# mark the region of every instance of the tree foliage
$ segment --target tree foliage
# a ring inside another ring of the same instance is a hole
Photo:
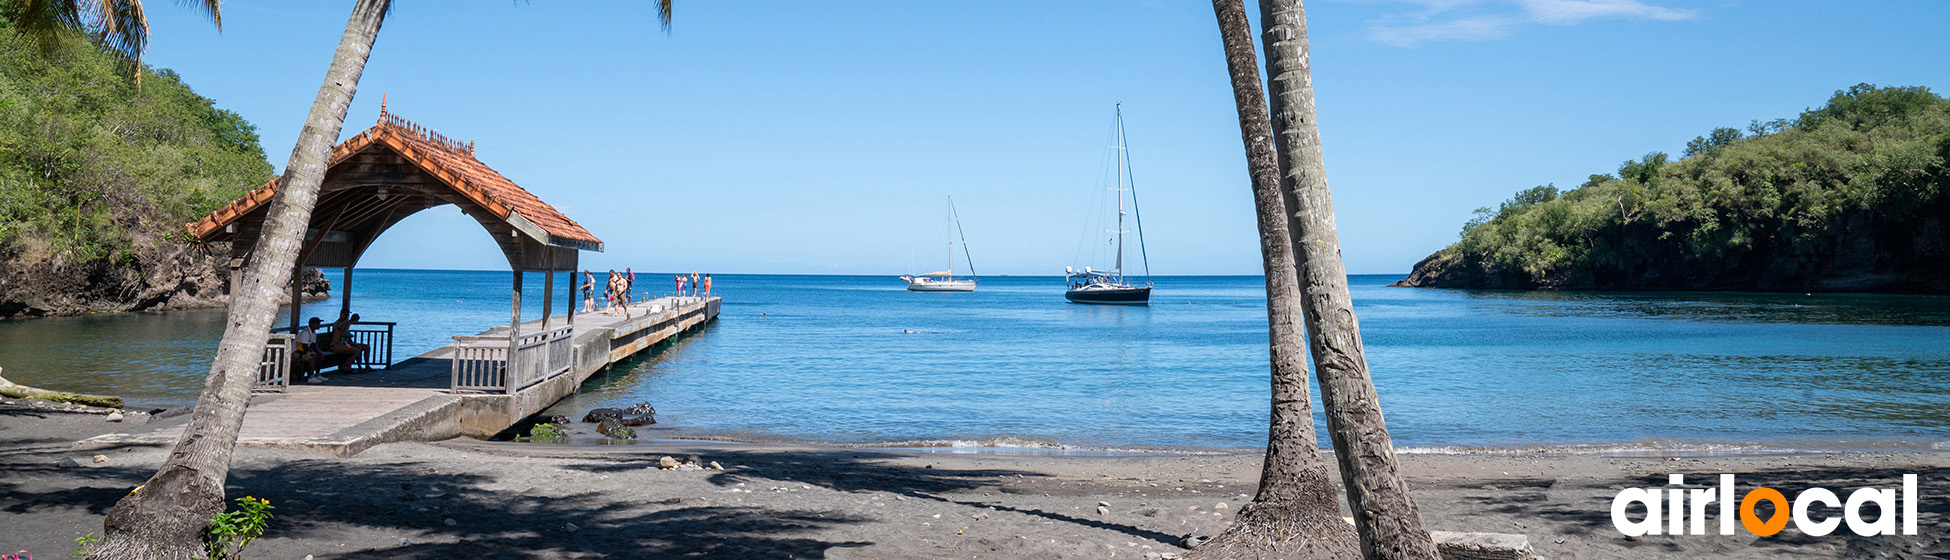
[[[1950,205],[1950,102],[1922,87],[1880,87],[1862,84],[1837,92],[1826,105],[1806,111],[1796,119],[1751,123],[1746,132],[1722,127],[1689,143],[1684,157],[1676,161],[1658,152],[1622,164],[1615,174],[1594,174],[1584,185],[1561,194],[1549,186],[1524,190],[1495,210],[1484,208],[1464,227],[1460,240],[1417,267],[1452,267],[1464,263],[1521,280],[1498,287],[1670,287],[1641,281],[1660,272],[1738,271],[1817,275],[1865,244],[1844,242],[1869,230],[1891,232],[1920,231]],[[1904,250],[1900,243],[1879,243],[1876,250]]]
[[[148,78],[140,90],[126,78],[119,54],[97,42],[78,39],[62,42],[45,51],[36,47],[0,16],[0,256],[15,261],[71,263],[104,260],[128,265],[133,245],[147,239],[181,237],[182,226],[269,179],[271,173],[254,126],[235,113],[215,107],[210,99],[197,95],[171,71],[143,68]]]

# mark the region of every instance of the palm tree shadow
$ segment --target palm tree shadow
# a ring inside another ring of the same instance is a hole
[[[1000,486],[1003,478],[1048,477],[1042,473],[1008,469],[952,469],[903,466],[882,461],[912,456],[879,451],[847,449],[830,451],[798,450],[788,452],[712,451],[710,460],[737,465],[739,469],[712,475],[708,481],[721,487],[761,480],[769,480],[811,485],[844,492],[884,491],[909,497],[977,508],[989,508],[1041,517],[1053,521],[1124,533],[1135,537],[1173,543],[1183,537],[1133,526],[1045,511],[1007,506],[978,500],[956,499],[950,495]],[[656,463],[656,458],[642,457],[582,468],[596,472],[612,472],[648,468]]]
[[[266,497],[279,509],[273,536],[326,541],[347,531],[386,534],[388,539],[425,535],[427,540],[455,540],[451,543],[413,542],[383,549],[386,556],[401,558],[555,558],[565,556],[655,557],[669,555],[710,558],[823,558],[830,548],[865,546],[872,543],[823,541],[806,535],[835,525],[865,523],[871,519],[812,511],[778,511],[755,507],[709,506],[684,507],[679,499],[648,503],[615,493],[585,492],[562,495],[531,489],[519,492],[491,489],[495,478],[476,474],[433,472],[438,465],[416,462],[346,467],[334,459],[289,461],[272,470],[233,472],[229,495]],[[366,550],[317,557],[366,558],[374,551]],[[266,555],[279,555],[274,539],[266,538]]]

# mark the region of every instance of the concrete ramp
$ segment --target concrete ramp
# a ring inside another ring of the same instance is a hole
[[[248,408],[238,441],[239,446],[299,449],[348,457],[379,443],[445,439],[458,435],[458,427],[451,420],[460,403],[460,397],[438,389],[295,386],[287,394],[258,396]],[[181,436],[190,416],[186,415],[158,422],[153,428],[127,433],[105,434],[78,442],[84,446],[124,445],[129,444],[173,445]]]

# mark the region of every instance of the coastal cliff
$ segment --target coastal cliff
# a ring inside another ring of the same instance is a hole
[[[1460,241],[1423,259],[1397,287],[1569,290],[1701,290],[1831,292],[1950,293],[1950,151],[1950,102],[1922,87],[1879,87],[1863,84],[1836,93],[1825,106],[1802,113],[1798,118],[1753,123],[1744,131],[1725,127],[1693,140],[1680,160],[1655,152],[1562,193],[1552,184],[1525,190],[1496,208],[1482,208],[1463,228]]]
[[[272,172],[253,125],[192,91],[172,70],[144,68],[140,88],[130,79],[127,67],[100,46],[77,36],[46,52],[26,41],[11,26],[12,17],[0,17],[0,318],[46,316],[225,305],[228,256],[223,246],[198,243],[185,235],[181,226],[270,179]],[[312,270],[305,290],[322,298],[324,276]]]

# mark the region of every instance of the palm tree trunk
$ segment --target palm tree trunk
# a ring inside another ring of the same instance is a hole
[[[150,480],[111,509],[104,523],[104,538],[89,557],[107,559],[197,558],[204,555],[203,538],[210,519],[225,510],[224,485],[250,394],[283,287],[293,280],[292,273],[330,156],[390,0],[358,0],[269,209],[269,224],[258,242],[228,314],[227,327],[189,425],[168,459]]]
[[[1365,358],[1340,253],[1331,196],[1326,178],[1312,84],[1303,0],[1260,0],[1276,144],[1285,176],[1282,183],[1291,239],[1297,252],[1306,324],[1330,435],[1366,559],[1435,559],[1440,557],[1401,475]]]
[[[1360,553],[1356,532],[1339,518],[1339,503],[1316,439],[1305,358],[1300,287],[1288,227],[1273,133],[1243,0],[1213,0],[1213,6],[1225,48],[1255,202],[1265,274],[1272,378],[1272,409],[1268,444],[1258,492],[1253,501],[1245,505],[1232,525],[1190,555],[1195,558],[1357,558]]]

